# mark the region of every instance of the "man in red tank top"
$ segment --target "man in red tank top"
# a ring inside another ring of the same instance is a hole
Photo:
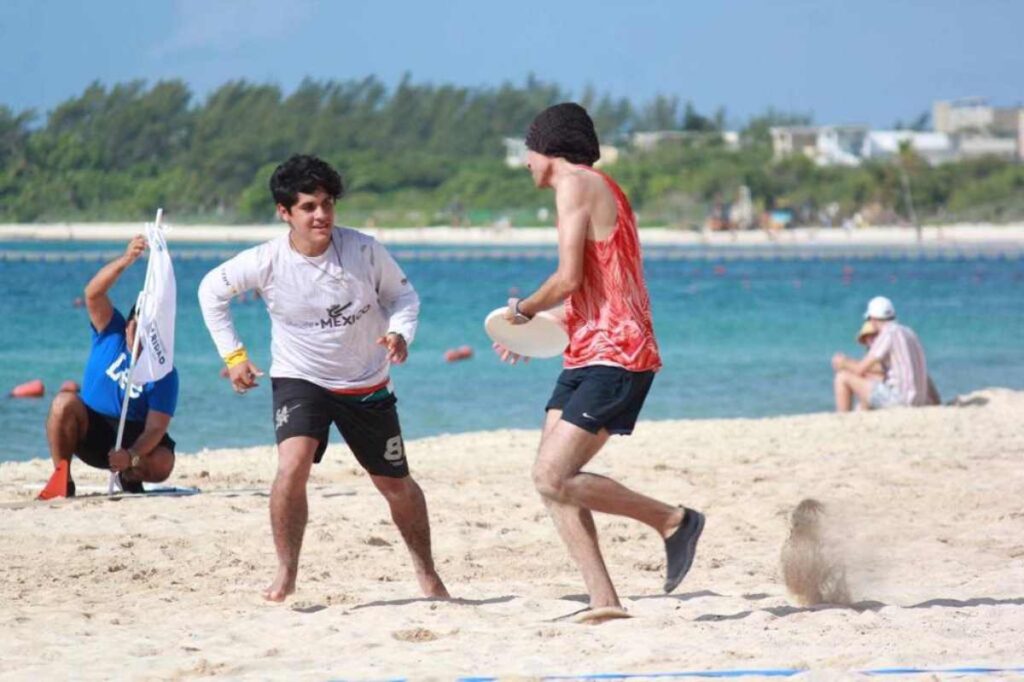
[[[584,108],[572,102],[551,106],[536,117],[527,133],[528,162],[536,187],[554,189],[558,217],[558,268],[535,292],[524,299],[509,299],[507,317],[512,323],[524,324],[538,312],[564,305],[566,327],[570,338],[564,357],[564,369],[546,406],[546,418],[533,474],[534,482],[586,583],[592,608],[612,617],[624,614],[600,552],[592,512],[596,511],[634,518],[652,527],[665,541],[668,574],[663,588],[669,593],[679,584],[691,566],[705,519],[699,511],[670,505],[639,494],[606,477],[582,471],[611,435],[630,435],[661,360],[652,326],[649,297],[644,279],[635,218],[627,197],[612,179],[591,167],[599,157],[599,146],[593,123]],[[518,357],[498,345],[497,350],[504,361],[514,362]]]

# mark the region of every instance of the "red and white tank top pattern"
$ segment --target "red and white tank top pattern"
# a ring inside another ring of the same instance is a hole
[[[645,283],[637,228],[632,208],[625,194],[610,177],[589,167],[580,167],[598,174],[604,179],[615,196],[617,208],[616,224],[611,235],[601,241],[585,240],[582,286],[565,300],[565,308],[569,345],[564,354],[564,368],[569,369],[592,365],[612,365],[636,372],[660,369],[661,361],[653,329],[649,295]]]

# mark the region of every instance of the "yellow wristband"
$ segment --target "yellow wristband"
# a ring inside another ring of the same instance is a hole
[[[230,353],[224,357],[224,362],[229,369],[248,360],[248,356],[245,347],[243,346]]]

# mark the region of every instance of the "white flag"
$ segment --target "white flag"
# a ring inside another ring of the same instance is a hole
[[[176,283],[172,264],[158,213],[157,222],[146,225],[149,254],[149,258],[145,283],[137,305],[137,335],[140,335],[141,349],[132,376],[132,383],[141,384],[158,380],[171,372],[173,365],[176,304]]]

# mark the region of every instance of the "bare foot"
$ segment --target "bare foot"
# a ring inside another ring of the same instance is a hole
[[[295,592],[295,586],[297,571],[283,567],[279,567],[278,573],[274,581],[263,593],[264,599],[275,602],[283,602],[287,597]]]
[[[438,575],[434,572],[427,574],[418,574],[417,578],[424,595],[429,598],[450,598],[449,593]]]
[[[606,622],[610,620],[632,618],[631,614],[627,612],[620,606],[604,606],[602,607],[593,607],[575,615],[572,620],[576,623],[590,625],[598,625]]]

